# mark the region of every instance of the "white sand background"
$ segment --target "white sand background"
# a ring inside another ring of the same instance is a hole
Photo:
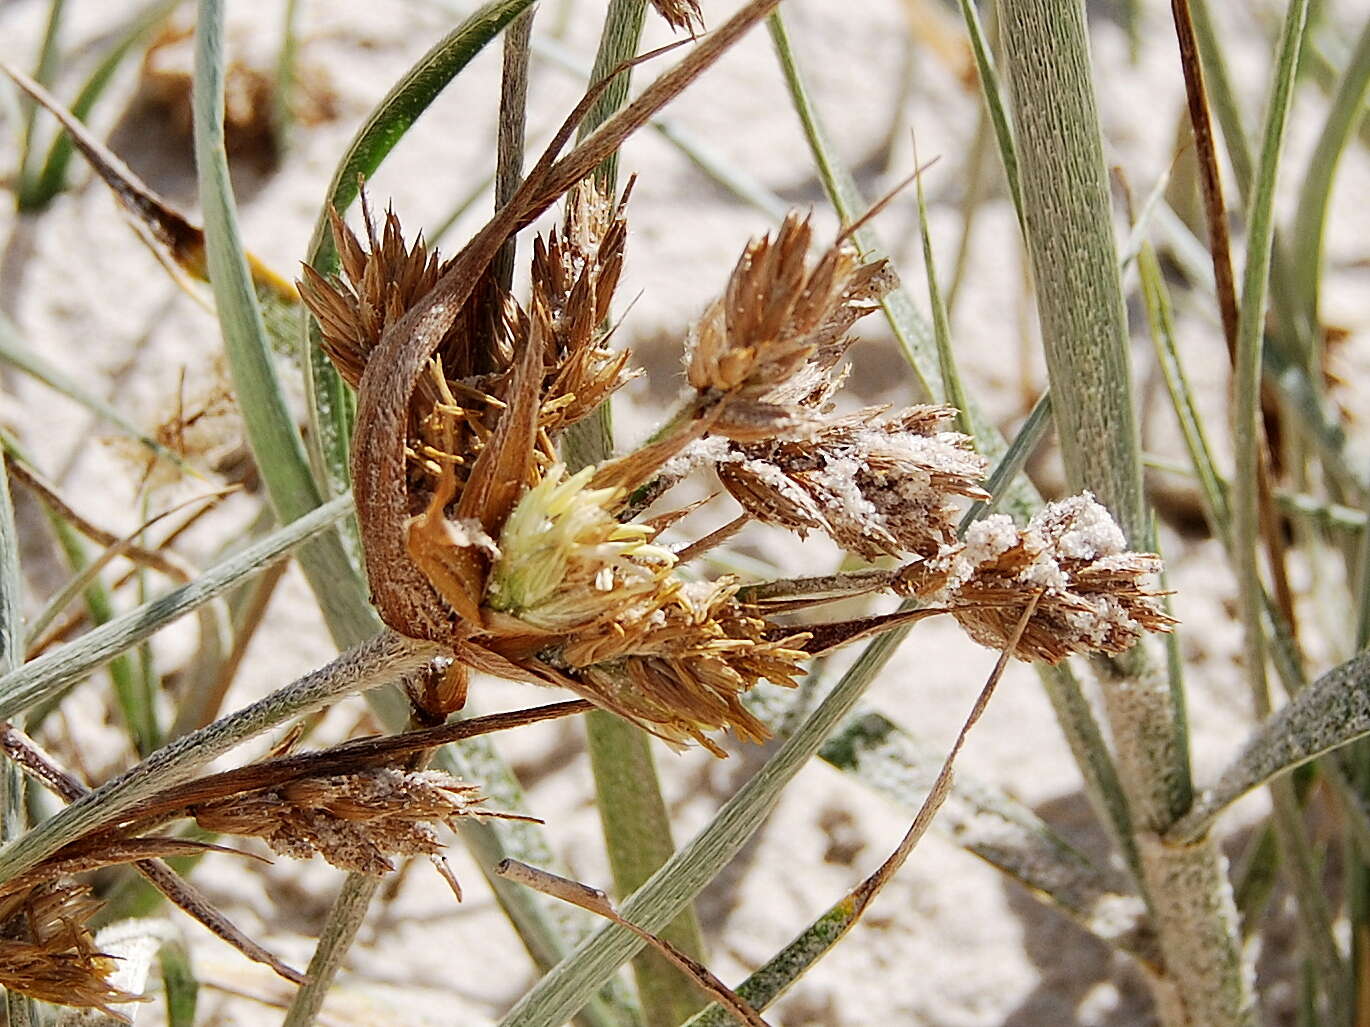
[[[782,1027],[1140,1025],[1152,1022],[1145,985],[1127,962],[934,831],[850,936],[767,1015]],[[74,188],[39,216],[0,211],[0,305],[32,347],[149,426],[173,411],[183,375],[187,395],[215,380],[216,322],[175,287],[78,161]],[[940,158],[926,176],[934,242],[945,279],[961,235],[959,210],[979,101],[960,76],[968,62],[955,17],[931,0],[786,0],[791,33],[836,146],[874,196],[912,169],[911,128],[922,156]],[[473,864],[456,845],[451,856],[468,894],[460,906],[426,865],[415,865],[373,910],[322,1018],[328,1024],[474,1025],[494,1021],[534,980],[533,968]],[[715,972],[736,983],[882,861],[906,828],[906,813],[816,761],[802,772],[741,856],[698,900]],[[638,175],[620,308],[633,301],[618,334],[653,372],[617,402],[619,442],[642,438],[679,386],[678,353],[686,324],[719,289],[745,240],[771,222],[707,178],[661,137],[646,130],[626,145],[622,167]],[[333,168],[355,127],[403,71],[454,22],[453,9],[433,0],[302,1],[300,62],[334,97],[334,117],[299,129],[279,171],[236,168],[243,236],[266,263],[294,275]],[[957,355],[972,390],[1007,431],[1014,429],[1044,382],[1015,223],[994,171],[953,326]],[[671,107],[670,116],[793,205],[812,209],[825,234],[834,227],[764,32],[757,31]],[[1207,781],[1241,742],[1249,717],[1229,575],[1217,546],[1162,526],[1189,677],[1196,778]],[[376,204],[392,203],[410,232],[435,225],[492,167],[499,48],[484,55],[424,115],[369,186]],[[1089,852],[1104,847],[1043,693],[1029,668],[1013,666],[963,754],[962,771],[1012,792]],[[1169,165],[1183,94],[1165,4],[1150,2],[1137,63],[1104,5],[1095,5],[1092,26],[1107,150],[1141,198]],[[0,368],[0,416],[79,509],[116,532],[138,525],[137,474],[86,412],[26,377]],[[248,933],[302,967],[342,875],[320,861],[262,866],[211,855],[194,878]],[[995,659],[946,624],[920,625],[869,692],[868,702],[934,745],[949,743]],[[530,727],[502,744],[530,785],[528,802],[572,874],[594,885],[609,883],[579,726]],[[302,578],[292,569],[276,596],[228,700],[238,706],[323,662],[333,653]],[[92,123],[156,190],[193,212],[195,179],[187,140],[134,102],[139,76],[128,67]],[[1370,175],[1363,151],[1350,154],[1332,223],[1329,319],[1353,332],[1342,352],[1349,379],[1367,364],[1365,268],[1368,205],[1356,202]],[[204,1024],[278,1023],[286,986],[177,915],[204,979]],[[660,751],[659,767],[680,840],[689,837],[768,753],[733,746],[730,760]],[[98,781],[130,759],[108,714],[108,680],[100,674],[64,706],[69,741],[52,742]],[[914,387],[885,325],[872,317],[854,354],[848,401],[910,403]],[[1184,318],[1182,343],[1224,451],[1223,348],[1211,315]],[[68,98],[107,34],[133,5],[75,0],[63,39],[77,57],[56,91]],[[17,488],[31,610],[65,579],[36,505]],[[906,191],[876,224],[920,307],[926,308],[913,195]],[[229,29],[243,61],[269,67],[283,5],[273,0],[236,0]],[[1270,52],[1259,19],[1222,10],[1250,111],[1256,111]],[[772,530],[748,530],[745,552],[793,574],[832,566],[832,548]],[[579,95],[582,82],[537,59],[529,122],[535,147]],[[1183,459],[1134,307],[1147,447]],[[40,36],[46,3],[17,0],[0,6],[0,54],[27,66]],[[252,519],[255,500],[237,497],[185,539],[182,552],[202,564]],[[488,681],[474,688],[473,707],[491,711],[546,700],[546,694]],[[589,61],[597,31],[596,2],[569,7],[566,45]],[[1269,1012],[1283,1018],[1293,1006],[1284,965],[1270,957],[1260,963]],[[185,664],[196,635],[184,624],[158,637],[155,653],[164,673]],[[324,730],[336,738],[366,715],[359,699],[334,709]],[[914,82],[890,155],[882,153],[905,70]],[[1168,474],[1154,481],[1175,503],[1195,510],[1186,480]],[[1263,807],[1259,797],[1223,820],[1224,833],[1239,832]],[[449,250],[485,216],[483,206],[443,241]],[[1293,131],[1294,169],[1313,142],[1307,127]],[[538,31],[551,31],[566,5],[547,0]],[[155,495],[154,507],[204,487],[198,482]],[[715,526],[732,514],[718,502],[695,522]],[[733,4],[705,0],[708,23],[721,22]],[[6,124],[1,162],[12,168],[14,125]],[[1049,457],[1038,466],[1047,490],[1059,479]],[[1299,112],[1316,113],[1323,101],[1305,89]],[[158,1023],[160,1008],[147,1006],[138,1022]],[[1343,397],[1364,412],[1364,388]],[[670,38],[653,20],[648,42]]]

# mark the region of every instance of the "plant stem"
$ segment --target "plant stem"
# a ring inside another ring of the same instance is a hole
[[[36,155],[34,133],[38,104],[26,96],[21,102],[24,120],[20,127],[19,160],[16,195],[18,210],[26,209],[25,200],[34,188],[33,161]],[[50,0],[48,16],[33,77],[36,81],[45,86],[50,85],[57,71],[58,57],[58,43],[66,0]]]
[[[592,85],[601,81],[626,61],[636,57],[645,19],[647,0],[610,0],[590,80]],[[608,85],[582,124],[577,139],[582,142],[626,103],[631,82],[631,72],[624,72]],[[606,193],[612,193],[617,186],[618,154],[616,149],[595,171],[596,184]]]
[[[0,675],[13,668],[23,661],[24,643],[23,639],[21,581],[18,553],[18,537],[14,518],[5,460],[0,457]],[[16,764],[6,759],[0,767],[0,843],[9,843],[23,836],[27,827],[23,797],[25,782]],[[10,1027],[28,1027],[34,1020],[35,1008],[32,1001],[14,992],[6,992],[5,999],[7,1017]]]
[[[669,815],[662,797],[649,737],[641,728],[599,709],[586,715],[588,746],[595,783],[598,808],[616,892],[620,897],[632,894],[676,852]],[[634,976],[645,1023],[653,1027],[675,1027],[704,1005],[706,1001],[681,972],[660,953],[650,949],[633,959]],[[703,943],[693,906],[689,906],[659,935],[696,959],[703,959]]]
[[[311,983],[297,993],[297,1000],[291,1003],[281,1027],[310,1027],[314,1022],[340,966],[341,956],[346,953],[365,918],[370,903],[383,878],[351,872],[346,878],[331,908],[307,971]]]
[[[9,718],[47,699],[112,660],[175,619],[199,607],[252,574],[280,559],[297,545],[331,526],[351,508],[350,494],[334,500],[212,568],[192,582],[93,629],[73,643],[56,648],[0,677],[0,718]]]
[[[281,41],[275,66],[271,111],[272,131],[278,155],[284,152],[288,145],[294,121],[294,110],[297,97],[298,59],[298,0],[286,0],[281,25]]]
[[[1142,498],[1139,448],[1128,360],[1128,338],[1082,3],[1077,0],[1000,0],[1007,73],[1011,83],[1028,244],[1035,272],[1039,314],[1067,478],[1072,489],[1090,489],[1113,514],[1134,546],[1147,543],[1151,528]],[[1118,769],[1136,819],[1144,889],[1155,912],[1167,974],[1178,991],[1178,1002],[1160,993],[1162,1013],[1169,1023],[1209,1027],[1252,1024],[1254,1015],[1237,935],[1235,908],[1216,845],[1206,837],[1185,850],[1164,846],[1157,835],[1190,805],[1181,697],[1161,667],[1141,647],[1114,664],[1099,663],[1106,705],[1119,752]]]
[[[530,8],[511,22],[504,31],[503,68],[497,139],[497,164],[494,185],[494,206],[496,211],[511,199],[522,183],[526,125],[526,113],[531,31],[536,8]],[[517,237],[512,235],[505,243],[495,260],[492,272],[498,287],[506,291],[511,288],[515,264]]]
[[[594,711],[584,718],[598,807],[616,894],[621,897],[633,893],[676,852],[670,820],[661,792],[649,735],[641,729],[605,711]],[[706,1003],[692,982],[660,952],[648,949],[633,960],[634,977],[645,1022],[652,1027],[675,1027]],[[610,0],[591,77],[594,84],[637,54],[646,13],[646,0]],[[571,429],[564,445],[570,470],[607,459],[613,448],[611,407],[607,400],[593,415]],[[692,905],[685,908],[659,935],[695,959],[703,959],[703,941]],[[580,128],[583,140],[627,102],[630,74],[622,73],[607,87]],[[613,152],[593,173],[598,189],[611,197],[617,189],[618,152]]]

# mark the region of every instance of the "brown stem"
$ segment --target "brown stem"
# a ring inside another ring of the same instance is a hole
[[[689,544],[675,554],[679,563],[684,564],[735,536],[752,519],[748,514],[742,514],[706,535]]]
[[[120,536],[98,526],[78,513],[35,471],[13,456],[5,454],[6,468],[11,477],[31,491],[53,514],[67,521],[83,535],[100,546],[112,547],[122,543]],[[197,572],[195,568],[174,554],[157,551],[124,541],[121,555],[134,562],[142,564],[167,576],[180,583],[185,583],[193,579]]]
[[[1206,94],[1203,73],[1188,0],[1170,0],[1185,84],[1189,114],[1195,142],[1215,283],[1225,340],[1230,360],[1235,364],[1239,314],[1226,213],[1215,139]],[[1258,499],[1261,530],[1268,554],[1276,603],[1293,634],[1295,625],[1293,597],[1287,574],[1282,527],[1272,497],[1272,454],[1268,442],[1274,411],[1263,390],[1263,405],[1267,412],[1267,427],[1258,445]]]

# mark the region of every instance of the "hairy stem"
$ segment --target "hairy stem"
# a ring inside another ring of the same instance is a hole
[[[1035,273],[1039,314],[1064,461],[1071,489],[1090,489],[1112,512],[1133,545],[1145,545],[1151,528],[1142,498],[1139,447],[1128,360],[1128,335],[1082,4],[1073,0],[1001,0],[1006,66],[1012,89],[1028,244]],[[1253,1013],[1237,937],[1235,910],[1216,846],[1206,838],[1181,853],[1155,840],[1191,803],[1181,696],[1160,665],[1140,647],[1123,659],[1101,667],[1107,709],[1119,755],[1118,770],[1131,805],[1140,842],[1142,882],[1156,913],[1167,973],[1176,983],[1180,1001],[1161,1003],[1174,1023],[1218,1027],[1252,1024]]]

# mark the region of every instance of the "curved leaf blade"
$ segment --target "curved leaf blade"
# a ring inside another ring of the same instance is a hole
[[[1202,792],[1192,812],[1177,823],[1167,836],[1170,841],[1182,843],[1201,837],[1224,809],[1248,792],[1309,761],[1370,734],[1370,652],[1362,653],[1320,677],[1260,724],[1249,741],[1212,787]]]

